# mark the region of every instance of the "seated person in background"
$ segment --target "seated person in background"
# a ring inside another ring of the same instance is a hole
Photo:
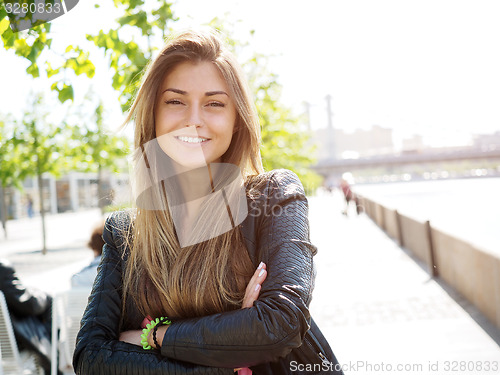
[[[104,222],[102,222],[94,228],[90,239],[88,243],[88,247],[94,252],[94,258],[89,265],[85,267],[79,272],[72,276],[71,283],[71,287],[92,287],[94,281],[97,274],[97,268],[101,260],[102,250],[104,243],[102,236],[103,232]]]
[[[44,292],[36,289],[26,288],[17,277],[15,270],[8,261],[4,259],[0,259],[0,289],[5,296],[16,338],[17,343],[20,350],[26,350],[34,352],[39,358],[39,362],[46,374],[50,374],[51,344],[51,317],[52,297]]]

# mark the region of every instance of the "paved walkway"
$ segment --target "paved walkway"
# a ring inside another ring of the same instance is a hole
[[[7,222],[8,240],[3,237],[3,230],[0,230],[0,257],[9,259],[14,265],[19,276],[26,285],[35,286],[52,294],[70,288],[70,276],[91,262],[94,253],[86,245],[89,239],[93,227],[99,223],[102,218],[99,208],[83,211],[53,215],[47,215],[46,220],[47,245],[48,251],[44,256],[41,252],[42,244],[42,229],[40,217],[26,218]]]
[[[423,268],[364,215],[358,216],[352,211],[348,217],[341,215],[342,204],[338,196],[310,197],[310,221],[312,242],[320,249],[316,258],[317,273],[316,286],[311,307],[312,314],[331,344],[339,360],[345,367],[345,374],[371,374],[384,373],[407,374],[496,374],[500,372],[500,333],[497,329],[487,324],[481,314],[453,293],[449,294],[440,284],[430,278]],[[36,219],[10,222],[11,240],[0,240],[0,256],[10,258],[18,269],[21,277],[26,283],[54,293],[69,287],[69,276],[91,260],[92,253],[84,247],[92,227],[100,216],[97,210],[51,216],[48,220],[49,252],[44,257],[40,252],[40,237]]]
[[[346,373],[359,374],[393,373],[400,374],[500,374],[500,333],[478,311],[452,291],[447,292],[439,283],[430,278],[424,267],[420,265],[383,232],[365,215],[358,216],[352,211],[348,217],[341,215],[342,203],[339,196],[310,197],[310,220],[312,241],[318,246],[316,287],[311,308],[313,315],[329,340],[339,360],[345,367]]]

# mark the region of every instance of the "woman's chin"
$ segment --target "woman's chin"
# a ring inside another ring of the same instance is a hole
[[[171,159],[175,161],[181,168],[188,170],[194,169],[207,166],[207,162],[205,158],[187,158],[185,157],[181,158],[170,155],[169,155]]]

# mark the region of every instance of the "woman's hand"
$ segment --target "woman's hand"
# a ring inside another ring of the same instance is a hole
[[[242,305],[242,308],[249,308],[253,306],[253,304],[258,298],[261,288],[262,283],[263,283],[267,276],[267,272],[265,263],[261,262],[248,284],[246,290]],[[248,368],[237,368],[233,371],[237,371],[239,375],[243,375],[252,374],[252,371]]]
[[[254,302],[258,299],[262,283],[263,283],[267,276],[267,272],[265,263],[261,262],[248,284],[246,290],[242,305],[242,308],[247,308],[252,307]]]
[[[130,331],[125,331],[120,333],[119,340],[125,342],[132,344],[137,345],[142,347],[141,340],[141,334],[144,332],[141,330],[128,330]]]
[[[130,331],[125,331],[120,333],[119,340],[120,341],[126,342],[132,344],[137,345],[142,347],[143,346],[141,342],[142,338],[141,336],[143,332],[143,330],[128,330]],[[141,328],[143,329],[147,327],[147,324],[151,323],[152,319],[148,314],[148,316],[144,318],[143,322],[141,324]]]

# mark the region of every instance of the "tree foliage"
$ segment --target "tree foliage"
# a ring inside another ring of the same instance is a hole
[[[148,1],[146,5],[144,0],[113,0],[113,4],[121,13],[108,30],[101,29],[97,35],[86,35],[87,39],[103,50],[108,59],[110,68],[113,73],[112,87],[120,93],[120,99],[123,111],[128,110],[131,99],[138,85],[142,73],[152,55],[168,31],[168,23],[176,20],[173,14],[171,3],[160,0]],[[19,56],[27,59],[30,63],[26,71],[34,78],[40,77],[40,69],[44,69],[48,78],[51,79],[51,89],[57,92],[60,101],[73,100],[74,96],[74,89],[72,85],[72,76],[85,74],[89,79],[95,75],[95,67],[89,52],[78,46],[69,45],[62,55],[52,49],[52,40],[51,23],[45,23],[33,27],[27,31],[13,32],[9,26],[9,20],[4,6],[0,3],[0,33],[4,48],[8,50],[12,50]],[[96,12],[100,7],[99,3],[95,2]],[[56,66],[54,60],[58,61]]]
[[[101,99],[97,104],[91,103],[96,105],[94,112],[90,115],[85,115],[83,107],[79,109],[73,117],[79,120],[80,126],[73,126],[72,141],[79,149],[78,155],[74,155],[75,159],[75,169],[79,171],[96,173],[101,168],[117,173],[126,169],[126,164],[125,157],[128,155],[130,146],[127,138],[110,131],[106,124],[106,119],[105,108]]]
[[[310,141],[310,134],[304,128],[304,120],[301,115],[296,115],[292,109],[280,102],[282,87],[279,82],[277,75],[268,71],[268,56],[256,55],[243,65],[248,72],[249,80],[255,96],[255,101],[260,120],[262,133],[262,143],[261,152],[265,169],[270,170],[278,168],[284,168],[292,170],[297,173],[308,193],[312,193],[319,185],[322,178],[310,170],[309,166],[315,162],[314,154],[315,148]]]
[[[40,209],[42,221],[42,226],[43,242],[42,253],[46,254],[46,235],[44,195],[44,186],[42,178],[45,173],[57,177],[73,168],[73,156],[75,149],[71,148],[67,141],[71,136],[72,131],[71,126],[64,122],[56,124],[53,119],[49,119],[49,114],[44,103],[41,95],[34,95],[33,101],[23,115],[21,121],[15,121],[14,137],[20,148],[19,157],[23,163],[21,167],[27,176],[36,176],[38,181]]]
[[[17,137],[15,123],[11,116],[6,116],[0,119],[0,203],[1,219],[5,237],[7,237],[7,206],[5,193],[7,187],[13,187],[18,189],[22,189],[22,183],[27,176],[29,171],[26,167],[27,162],[23,156],[20,146],[20,141]]]
[[[40,77],[40,70],[43,69],[51,82],[51,89],[58,93],[59,101],[73,100],[74,96],[74,91],[71,76],[85,74],[88,78],[92,78],[95,73],[95,67],[89,57],[89,53],[76,46],[68,46],[62,56],[57,52],[52,50],[52,36],[50,23],[44,23],[25,31],[13,32],[9,26],[9,20],[4,6],[0,4],[0,39],[3,43],[3,47],[7,50],[11,50],[17,55],[25,59],[29,62],[26,72],[34,78]],[[54,61],[58,61],[57,65],[53,65]]]
[[[120,93],[121,106],[124,112],[129,109],[134,94],[138,87],[142,75],[149,61],[167,35],[169,23],[176,20],[171,9],[172,4],[161,0],[149,1],[146,7],[144,0],[114,0],[114,5],[121,10],[122,14],[116,21],[116,28],[112,28],[106,32],[102,30],[96,35],[87,35],[87,39],[91,41],[97,46],[102,48],[109,60],[109,66],[113,74],[112,87]],[[130,32],[135,38],[130,40]]]
[[[125,157],[129,152],[129,143],[127,138],[110,132],[105,124],[105,113],[102,101],[97,104],[96,112],[86,120],[84,126],[73,128],[73,140],[77,140],[81,155],[75,159],[75,168],[80,171],[85,172],[93,172],[98,174],[98,202],[101,209],[108,204],[107,193],[103,188],[103,171],[119,172],[125,170],[127,166]],[[86,118],[82,113],[78,118]]]
[[[0,119],[0,153],[1,157],[0,162],[0,185],[4,188],[12,186],[18,188],[22,188],[22,183],[28,172],[27,168],[23,168],[26,162],[22,156],[20,148],[20,140],[16,137],[18,132],[16,132],[15,121],[10,115],[4,115],[4,118]]]
[[[40,211],[42,219],[43,243],[43,252],[46,252],[45,219],[45,212],[42,176],[49,174],[56,177],[73,170],[85,172],[100,172],[104,169],[115,171],[126,166],[124,158],[128,151],[128,143],[127,139],[108,132],[105,126],[102,102],[98,105],[93,116],[84,116],[83,112],[66,114],[62,121],[51,118],[46,104],[43,100],[41,95],[35,95],[27,110],[23,114],[21,120],[12,119],[11,115],[0,121],[0,151],[2,155],[0,166],[0,180],[2,188],[9,187],[22,188],[22,183],[26,177],[37,176],[40,196]],[[75,111],[74,107],[70,107],[68,111]]]
[[[22,183],[26,177],[40,175],[48,173],[57,177],[74,167],[72,157],[76,151],[68,145],[68,140],[71,136],[72,128],[66,123],[57,124],[48,119],[49,113],[46,108],[41,95],[34,95],[32,102],[22,116],[22,120],[15,119],[10,115],[6,115],[9,120],[0,122],[1,130],[0,151],[3,155],[0,170],[0,179],[4,187],[10,186],[22,189]]]

